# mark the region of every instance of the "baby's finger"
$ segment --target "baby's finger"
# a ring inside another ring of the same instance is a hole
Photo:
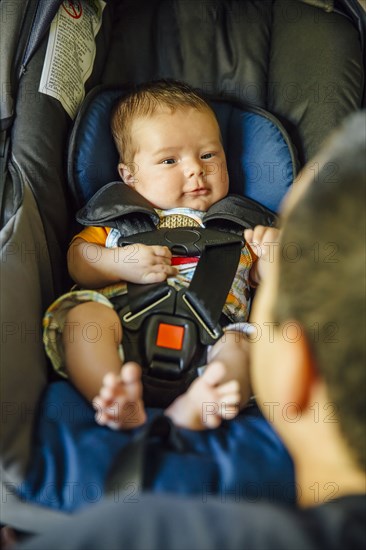
[[[253,229],[245,229],[244,234],[245,241],[249,243],[253,241],[253,233],[254,233]]]
[[[266,232],[268,228],[268,227],[260,225],[256,225],[253,231],[253,238],[252,240],[257,243],[261,243]]]
[[[167,277],[167,274],[161,271],[157,272],[150,272],[144,275],[143,282],[145,284],[149,284],[162,282],[166,281]]]
[[[265,226],[257,226],[253,229],[249,230],[245,230],[244,234],[247,244],[253,253],[259,258],[262,256],[263,252],[261,245],[263,240],[263,238],[267,229]]]
[[[179,273],[178,268],[169,264],[161,263],[156,263],[149,268],[149,272],[154,273],[164,273],[166,277],[176,276]]]
[[[154,255],[154,256],[151,263],[155,266],[163,266],[161,265],[169,266],[170,268],[171,264],[171,258],[170,258],[163,256],[158,256]]]
[[[151,270],[145,274],[144,273],[143,282],[148,284],[153,283],[165,281],[168,277],[175,276],[178,272],[176,268],[171,266],[163,265],[156,265],[152,266]]]
[[[280,233],[279,229],[271,227],[269,227],[268,229],[267,227],[263,237],[265,241],[265,242],[274,243],[275,243],[279,242],[280,234]]]
[[[153,245],[152,247],[153,251],[156,256],[160,256],[171,259],[172,255],[172,254],[168,247],[167,246]]]

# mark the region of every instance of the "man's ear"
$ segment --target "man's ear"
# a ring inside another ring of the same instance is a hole
[[[288,321],[280,327],[282,334],[282,344],[280,348],[282,368],[277,371],[277,394],[283,402],[295,402],[301,409],[305,409],[311,400],[311,396],[314,383],[318,377],[314,359],[307,336],[302,326],[297,321]]]
[[[118,165],[118,171],[121,178],[126,184],[133,187],[135,182],[134,171],[131,170],[131,165],[127,165],[121,162]]]

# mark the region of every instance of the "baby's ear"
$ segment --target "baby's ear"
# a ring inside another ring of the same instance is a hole
[[[129,165],[127,165],[123,163],[119,163],[118,166],[118,171],[121,178],[127,185],[133,186],[135,181],[135,179],[134,172],[135,174],[133,163]]]

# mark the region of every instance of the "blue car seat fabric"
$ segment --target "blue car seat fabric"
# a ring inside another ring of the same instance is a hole
[[[183,495],[197,495],[206,501],[214,495],[219,496],[223,502],[256,502],[263,499],[290,504],[294,504],[296,488],[294,482],[292,462],[287,452],[270,425],[263,417],[256,406],[251,406],[232,421],[224,423],[219,429],[200,432],[183,429],[175,430],[180,444],[175,448],[168,448],[160,443],[148,454],[144,487],[137,486],[133,479],[124,486],[114,491],[114,497],[134,502],[143,488],[156,493],[172,492]],[[130,431],[114,431],[96,424],[94,419],[95,411],[71,385],[63,381],[53,383],[45,394],[40,407],[34,452],[26,480],[18,488],[20,496],[26,501],[69,512],[88,506],[102,499],[105,493],[106,478],[116,455],[134,439],[141,428]],[[149,422],[161,414],[160,409],[148,409]]]
[[[276,212],[283,197],[292,183],[297,171],[296,153],[287,133],[278,120],[263,109],[245,107],[236,101],[211,100],[210,103],[215,112],[219,122],[226,154],[230,179],[230,191],[253,199]],[[117,169],[118,155],[110,130],[110,113],[115,100],[123,94],[122,90],[107,90],[102,87],[92,91],[86,99],[77,117],[71,137],[68,157],[69,181],[78,207],[82,206],[102,185],[119,179]]]

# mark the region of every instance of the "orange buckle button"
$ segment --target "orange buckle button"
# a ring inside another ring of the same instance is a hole
[[[180,326],[172,325],[164,323],[160,323],[157,336],[156,343],[157,346],[162,347],[179,350],[181,350],[183,341],[184,333],[184,327]]]

